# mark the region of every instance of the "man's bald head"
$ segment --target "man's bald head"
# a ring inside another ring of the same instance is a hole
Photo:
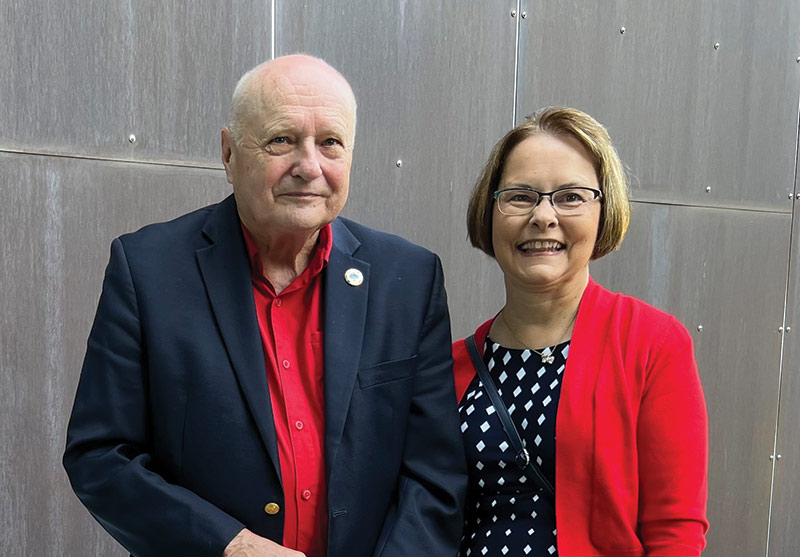
[[[267,61],[251,69],[241,77],[236,86],[232,97],[228,127],[235,142],[240,142],[243,131],[249,120],[269,111],[272,103],[280,102],[281,98],[286,92],[310,85],[317,86],[322,82],[333,97],[338,97],[352,108],[353,126],[354,134],[357,104],[352,88],[342,74],[323,60],[304,54],[291,54]]]

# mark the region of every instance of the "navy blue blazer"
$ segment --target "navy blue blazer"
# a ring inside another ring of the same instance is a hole
[[[64,464],[77,495],[103,527],[135,556],[220,556],[228,542],[244,527],[280,543],[283,530],[283,502],[277,446],[246,249],[233,196],[223,202],[114,240],[69,425]],[[452,374],[450,327],[440,261],[431,251],[340,218],[332,223],[333,248],[323,276],[324,300],[325,464],[328,488],[328,556],[449,556],[458,552],[466,478]],[[363,272],[364,284],[351,287],[343,277],[350,267]],[[267,502],[278,502],[282,511],[270,516],[264,509]]]

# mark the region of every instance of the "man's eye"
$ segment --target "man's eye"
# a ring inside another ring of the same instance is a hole
[[[342,145],[342,144],[338,139],[332,138],[328,138],[323,141],[322,145],[328,147],[336,146],[338,145]]]
[[[288,138],[284,136],[280,136],[282,137],[277,137],[272,139],[269,143],[276,144],[288,144]]]

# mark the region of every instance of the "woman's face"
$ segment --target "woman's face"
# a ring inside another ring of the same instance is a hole
[[[584,285],[588,275],[588,266],[596,241],[601,211],[601,203],[597,201],[588,204],[584,213],[566,216],[558,215],[547,198],[543,198],[537,207],[528,215],[508,216],[500,213],[496,202],[493,209],[492,238],[495,257],[505,276],[507,286],[515,286],[528,290],[548,291]],[[510,152],[505,162],[498,189],[513,187],[526,187],[545,193],[567,186],[580,186],[599,189],[597,174],[585,148],[572,137],[541,134],[525,139]]]

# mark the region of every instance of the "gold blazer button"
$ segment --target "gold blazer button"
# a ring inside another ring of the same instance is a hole
[[[273,502],[270,502],[265,505],[264,509],[266,513],[270,515],[274,515],[278,513],[280,511],[280,507],[277,503]]]

